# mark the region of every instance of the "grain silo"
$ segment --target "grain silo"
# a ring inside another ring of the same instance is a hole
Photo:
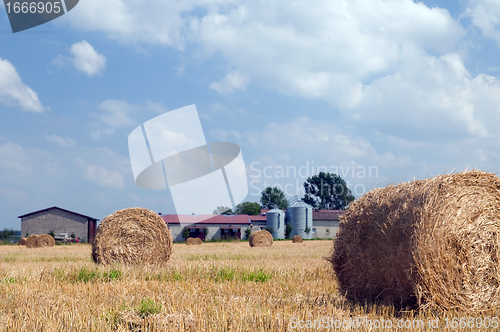
[[[274,239],[284,239],[284,237],[285,231],[284,233],[285,225],[284,226],[285,218],[285,214],[282,210],[276,209],[272,209],[267,212],[266,217],[266,228],[268,229],[272,229],[273,240]]]
[[[301,201],[298,201],[291,206],[287,208],[287,213],[288,223],[292,228],[290,235],[290,237],[297,235],[301,236],[304,239],[312,239],[313,235],[313,208],[307,204]],[[307,233],[307,229],[309,232]]]

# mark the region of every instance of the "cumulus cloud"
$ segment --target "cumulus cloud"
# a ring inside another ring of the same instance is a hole
[[[55,65],[62,66],[66,63],[72,64],[77,70],[86,74],[89,76],[92,76],[100,74],[105,70],[106,64],[106,57],[95,50],[93,46],[88,43],[88,42],[84,40],[74,44],[70,48],[70,52],[72,55],[72,57],[67,57],[60,55],[55,58],[53,62]]]
[[[469,0],[465,3],[467,4],[465,15],[471,19],[472,24],[480,30],[485,36],[494,40],[500,44],[500,2],[493,0]]]
[[[116,100],[110,99],[102,102],[98,105],[99,112],[93,113],[92,115],[95,120],[90,123],[91,131],[91,137],[94,139],[99,139],[103,136],[114,134],[116,128],[121,128],[133,126],[136,122],[133,118],[142,108],[141,106],[132,104],[122,100]]]
[[[228,95],[233,93],[238,90],[244,90],[249,80],[238,72],[233,72],[228,74],[219,82],[214,82],[209,85],[210,88],[214,90],[223,95]]]
[[[75,147],[76,145],[76,141],[70,138],[64,138],[51,133],[51,135],[45,134],[46,139],[50,142],[60,146],[63,147]]]
[[[27,112],[40,113],[44,111],[44,108],[40,101],[36,92],[35,92],[29,87],[23,83],[15,67],[8,60],[0,58],[0,102],[8,106],[15,106],[20,107],[23,111]]]
[[[124,188],[124,180],[123,176],[119,171],[115,170],[109,170],[101,166],[93,165],[85,165],[85,172],[86,178],[90,181],[97,183],[99,186],[117,188]]]

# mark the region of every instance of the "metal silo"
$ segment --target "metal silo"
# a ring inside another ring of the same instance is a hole
[[[299,201],[287,208],[287,214],[288,222],[292,228],[291,232],[290,237],[297,235],[301,236],[304,239],[312,239],[313,235],[313,208],[307,204],[301,201]],[[309,227],[309,232],[307,235],[306,230]]]
[[[282,211],[278,209],[272,209],[267,212],[266,217],[266,228],[271,228],[272,230],[273,239],[284,239],[284,234],[285,224],[284,226],[285,218],[285,213]]]

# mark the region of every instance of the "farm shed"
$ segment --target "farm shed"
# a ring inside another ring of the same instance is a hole
[[[250,220],[248,215],[180,215],[170,214],[161,216],[171,231],[173,240],[177,242],[181,242],[185,240],[183,236],[183,232],[185,228],[189,229],[189,237],[198,237],[203,240],[220,239],[226,237],[242,239],[244,236],[246,229],[250,227]],[[208,230],[207,234],[204,233]]]
[[[54,206],[46,209],[35,211],[18,217],[21,218],[21,235],[24,236],[34,234],[46,234],[52,231],[57,235],[60,234],[65,234],[69,237],[74,232],[75,237],[79,238],[84,242],[93,242],[95,237],[97,223],[98,219]]]
[[[344,210],[313,210],[313,238],[331,238],[335,237],[337,232],[339,228],[340,218],[346,211]]]

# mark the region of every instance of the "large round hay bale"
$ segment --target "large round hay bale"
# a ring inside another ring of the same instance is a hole
[[[116,212],[104,218],[99,225],[92,248],[92,257],[95,262],[106,265],[117,262],[120,263],[133,265],[138,264],[148,264],[161,265],[166,263],[170,257],[172,250],[173,243],[171,234],[164,221],[159,215],[152,211],[142,208],[128,208]]]
[[[38,235],[34,234],[32,235],[30,235],[26,240],[26,248],[35,248],[36,246],[36,241],[38,237]]]
[[[456,174],[439,176],[429,179],[410,182],[371,191],[352,204],[341,220],[339,233],[330,259],[337,277],[340,290],[349,300],[360,303],[371,302],[400,306],[405,306],[476,313],[500,307],[500,179],[493,174],[475,170]]]
[[[265,230],[261,230],[251,234],[249,238],[249,243],[251,247],[268,247],[272,246],[273,242],[273,239],[272,234]]]
[[[26,238],[22,238],[18,241],[18,245],[26,245]]]
[[[301,236],[297,235],[295,235],[292,240],[293,243],[301,243],[303,242],[303,238]]]
[[[186,244],[189,245],[200,245],[202,244],[202,240],[201,239],[197,237],[195,238],[190,237],[186,240]]]
[[[47,234],[43,234],[39,236],[38,236],[35,243],[35,247],[37,248],[48,247],[52,247],[55,245],[55,241],[53,237],[51,235]]]

